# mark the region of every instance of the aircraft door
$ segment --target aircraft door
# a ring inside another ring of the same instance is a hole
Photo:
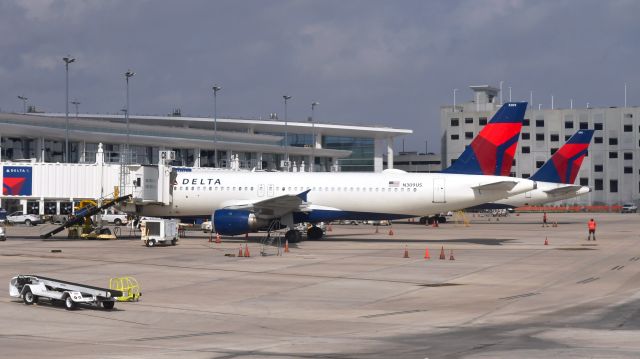
[[[258,187],[258,197],[263,197],[265,194],[265,185],[263,184],[259,184]]]
[[[267,196],[269,197],[273,197],[274,195],[274,186],[273,184],[269,184],[267,187]]]
[[[444,203],[446,202],[445,191],[445,179],[443,178],[434,178],[433,185],[433,203]]]

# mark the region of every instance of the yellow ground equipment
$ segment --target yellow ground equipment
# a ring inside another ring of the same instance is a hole
[[[142,294],[140,290],[140,286],[138,282],[135,278],[131,277],[118,277],[110,279],[109,288],[112,289],[121,291],[123,294],[123,296],[117,298],[117,301],[139,301]]]

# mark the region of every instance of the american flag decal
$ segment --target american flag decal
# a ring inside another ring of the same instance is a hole
[[[400,183],[399,181],[389,181],[389,187],[399,187]]]

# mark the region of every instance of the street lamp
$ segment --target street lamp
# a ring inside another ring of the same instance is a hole
[[[500,105],[504,104],[503,103],[502,91],[503,83],[505,81],[500,81],[499,84],[500,100]]]
[[[221,90],[221,86],[213,85],[212,89],[214,93],[214,165],[217,169],[218,167],[217,144],[217,92]]]
[[[285,144],[285,160],[287,168],[288,170],[289,166],[289,162],[288,143],[288,139],[287,108],[287,101],[293,97],[288,95],[283,95],[284,103],[284,111],[285,131],[285,136],[284,140]]]
[[[18,95],[17,97],[21,100],[23,101],[23,113],[26,113],[26,102],[28,99],[28,98],[24,96]]]
[[[453,112],[456,112],[456,93],[458,90],[459,89],[455,88],[453,90]]]
[[[513,101],[512,100],[512,87],[510,86],[508,87],[509,91],[509,102]]]
[[[76,59],[69,55],[62,58],[65,64],[66,74],[66,90],[65,113],[66,124],[65,128],[65,145],[64,160],[68,163],[70,158],[69,153],[69,105],[69,64],[75,62]]]
[[[311,117],[310,119],[312,123],[312,153],[310,167],[310,172],[314,172],[315,160],[316,137],[315,130],[315,106],[319,105],[321,103],[317,102],[313,102],[311,105]]]
[[[135,72],[129,70],[125,73],[126,85],[126,109],[125,113],[126,121],[126,149],[125,151],[126,157],[125,161],[128,162],[130,155],[130,126],[129,115],[130,111],[129,106],[129,79],[135,75]]]

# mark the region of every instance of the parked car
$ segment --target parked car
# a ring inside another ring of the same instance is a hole
[[[374,220],[370,221],[370,223],[375,226],[387,226],[391,225],[391,222],[388,220]]]
[[[116,212],[118,211],[109,210],[111,211],[104,211],[101,216],[102,220],[115,225],[118,226],[129,223],[128,222],[128,218],[127,214]]]
[[[38,215],[30,214],[25,214],[21,211],[17,211],[7,216],[7,220],[8,222],[13,224],[18,223],[23,223],[26,225],[35,225],[41,223],[41,219]]]
[[[636,213],[638,208],[635,204],[631,203],[627,203],[623,205],[621,211],[623,213]]]

